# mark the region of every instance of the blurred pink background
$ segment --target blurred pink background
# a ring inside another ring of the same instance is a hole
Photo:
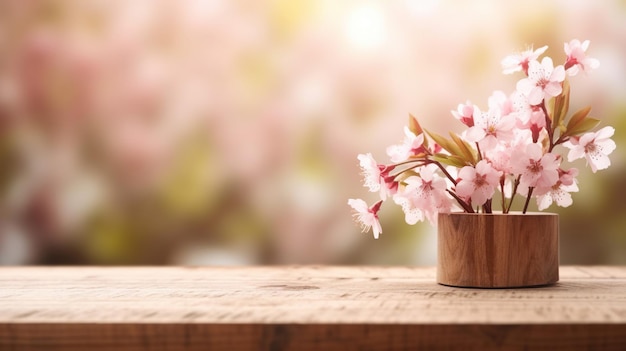
[[[346,199],[371,195],[362,187],[356,154],[370,152],[383,161],[386,146],[400,141],[409,113],[416,115],[424,126],[440,133],[463,128],[448,112],[468,99],[482,107],[493,90],[512,91],[519,76],[502,75],[500,59],[530,45],[551,47],[547,53],[560,63],[564,41],[591,39],[589,56],[600,59],[601,67],[590,75],[572,78],[572,110],[591,104],[593,116],[616,128],[617,148],[609,170],[594,174],[580,162],[580,192],[575,194],[573,207],[548,209],[561,214],[561,264],[626,264],[626,187],[623,143],[626,129],[626,2],[617,0],[597,1],[347,1],[304,0],[246,1],[37,1],[1,0],[0,5],[0,264],[159,264],[228,265],[309,263],[434,265],[436,232],[426,223],[406,226],[400,209],[388,205],[380,212],[384,231],[377,242],[353,223]]]

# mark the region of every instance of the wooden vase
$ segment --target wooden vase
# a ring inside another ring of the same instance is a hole
[[[559,280],[559,225],[558,214],[548,213],[511,213],[507,214],[439,213],[438,218],[438,249],[437,282],[440,284],[461,287],[498,288],[529,287],[553,284]]]

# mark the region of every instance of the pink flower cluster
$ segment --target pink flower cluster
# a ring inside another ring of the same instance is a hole
[[[543,210],[554,204],[565,208],[573,203],[571,193],[578,191],[577,181],[578,169],[564,165],[564,157],[554,150],[560,145],[568,150],[567,162],[585,158],[593,173],[611,166],[609,156],[617,146],[612,139],[614,128],[607,126],[595,132],[591,131],[600,121],[589,116],[590,107],[569,114],[570,87],[566,77],[589,72],[599,66],[598,60],[585,56],[590,42],[574,40],[564,44],[565,62],[555,67],[551,57],[538,58],[547,50],[547,46],[509,56],[502,61],[505,74],[523,71],[524,77],[518,81],[514,92],[508,95],[500,91],[495,91],[488,100],[487,109],[482,109],[468,101],[451,114],[468,128],[461,134],[450,133],[450,139],[424,130],[412,115],[402,143],[386,148],[391,164],[379,164],[370,154],[358,155],[365,185],[372,192],[378,192],[381,198],[371,207],[360,199],[350,199],[348,203],[355,212],[355,217],[366,231],[372,226],[376,239],[382,231],[378,216],[382,203],[390,198],[402,208],[407,223],[412,224],[427,219],[434,225],[439,212],[457,211],[491,213],[496,209],[506,214],[511,210],[516,194],[525,197],[523,212],[527,211],[530,199],[535,198],[539,210]]]

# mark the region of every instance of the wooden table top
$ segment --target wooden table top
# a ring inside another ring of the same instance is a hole
[[[556,348],[614,350],[626,350],[626,267],[560,267],[561,280],[557,284],[541,288],[515,289],[468,289],[436,285],[434,268],[402,267],[374,267],[281,266],[224,268],[204,267],[0,267],[0,350],[115,348],[119,350],[238,349],[397,349],[461,347],[465,349],[552,349]]]

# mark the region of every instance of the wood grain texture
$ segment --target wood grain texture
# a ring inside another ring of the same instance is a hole
[[[435,268],[383,267],[307,267],[192,268],[175,267],[153,268],[42,268],[32,267],[0,268],[0,350],[74,350],[97,349],[138,350],[205,350],[209,349],[250,350],[316,349],[333,350],[358,349],[447,349],[458,347],[469,350],[503,349],[508,350],[538,349],[543,350],[626,350],[626,267],[561,267],[561,281],[549,287],[526,289],[460,289],[435,284]]]
[[[559,280],[559,231],[558,214],[543,213],[509,214],[440,213],[438,219],[438,254],[437,281],[441,284],[464,287],[500,288],[507,287],[522,287],[553,284]]]

